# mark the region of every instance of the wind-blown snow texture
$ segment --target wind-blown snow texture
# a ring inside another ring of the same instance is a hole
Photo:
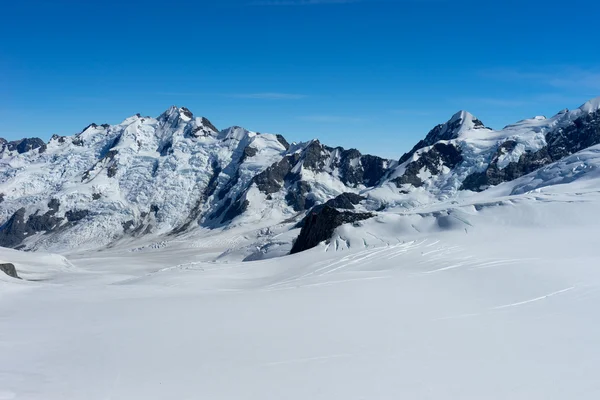
[[[76,248],[101,248],[134,238],[182,234],[203,228],[222,229],[245,224],[265,228],[288,222],[299,222],[307,210],[344,193],[360,193],[365,199],[358,211],[381,212],[399,205],[407,207],[458,197],[461,191],[479,191],[521,177],[587,148],[600,143],[600,97],[573,111],[563,111],[551,118],[537,117],[494,131],[468,112],[460,111],[444,124],[437,126],[407,154],[397,161],[362,154],[354,149],[331,148],[316,141],[289,144],[281,135],[261,134],[234,127],[219,131],[204,117],[196,117],[186,108],[172,107],[156,119],[135,115],[116,125],[91,125],[73,137],[53,137],[47,145],[37,138],[0,144],[0,245],[13,248],[61,251]]]

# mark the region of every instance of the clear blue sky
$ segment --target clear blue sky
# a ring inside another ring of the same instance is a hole
[[[573,108],[600,94],[600,45],[598,41],[600,2],[591,0],[552,1],[392,0],[300,0],[140,1],[23,0],[3,2],[0,29],[0,136],[12,139],[28,136],[47,138],[54,133],[70,136],[90,123],[117,123],[134,113],[156,116],[173,104],[190,108],[196,116],[207,116],[219,129],[236,124],[261,132],[282,133],[293,142],[318,137],[324,142],[397,158],[438,123],[446,121],[455,112],[464,108],[479,117],[486,125],[496,128],[535,115],[552,115],[564,107]]]

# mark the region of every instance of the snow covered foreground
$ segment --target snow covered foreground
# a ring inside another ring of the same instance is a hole
[[[476,202],[456,201],[409,212],[389,213],[354,227],[348,224],[338,229],[333,242],[296,255],[244,263],[219,256],[242,241],[245,233],[232,229],[217,236],[159,243],[133,248],[123,246],[99,252],[56,256],[0,250],[0,260],[13,260],[23,281],[0,276],[0,399],[498,399],[599,399],[598,366],[600,362],[600,256],[598,252],[600,201],[598,179],[584,179],[516,194],[518,188],[536,183],[533,176],[500,187]],[[447,209],[442,219],[438,210]]]

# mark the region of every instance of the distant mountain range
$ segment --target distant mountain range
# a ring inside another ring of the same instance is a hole
[[[116,125],[90,125],[74,136],[53,136],[48,143],[36,138],[8,142],[0,138],[0,246],[29,250],[43,249],[55,251],[102,248],[121,241],[152,236],[192,235],[196,229],[225,229],[243,225],[268,231],[273,225],[299,231],[297,240],[286,251],[299,252],[329,238],[337,226],[370,218],[389,209],[433,203],[483,191],[529,174],[537,176],[537,185],[561,183],[556,176],[538,173],[544,167],[549,171],[572,155],[600,144],[600,96],[571,111],[563,110],[551,118],[536,117],[494,131],[468,112],[458,112],[448,122],[436,126],[410,151],[396,161],[364,154],[357,150],[326,146],[317,140],[301,143],[289,143],[282,135],[260,134],[236,126],[219,131],[208,119],[194,116],[186,107],[172,107],[156,118],[135,115]]]

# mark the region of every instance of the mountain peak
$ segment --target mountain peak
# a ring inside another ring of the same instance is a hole
[[[461,132],[462,130],[479,129],[486,128],[484,124],[477,118],[474,115],[467,111],[461,110],[453,115],[451,119],[446,124],[454,124],[459,123]]]
[[[599,96],[588,101],[578,108],[584,112],[589,113],[591,113],[600,110],[600,96]]]
[[[402,156],[399,162],[401,163],[407,160],[418,150],[424,147],[430,146],[442,140],[450,140],[455,139],[465,132],[476,129],[489,129],[477,118],[472,114],[467,111],[461,110],[454,114],[446,123],[437,125],[428,133],[426,137],[414,146],[412,150]]]
[[[459,120],[465,120],[472,119],[475,117],[469,112],[464,110],[460,110],[453,115],[449,121],[449,122],[453,122]]]
[[[483,123],[472,114],[466,111],[462,110],[453,115],[446,123],[439,125],[429,132],[425,139],[426,146],[431,145],[440,140],[450,140],[455,139],[461,135],[464,132],[474,129],[486,129]]]
[[[190,121],[193,117],[193,113],[189,109],[185,107],[180,107],[173,105],[170,107],[157,118],[160,120],[166,120],[164,121],[170,120],[181,119],[186,122]]]

